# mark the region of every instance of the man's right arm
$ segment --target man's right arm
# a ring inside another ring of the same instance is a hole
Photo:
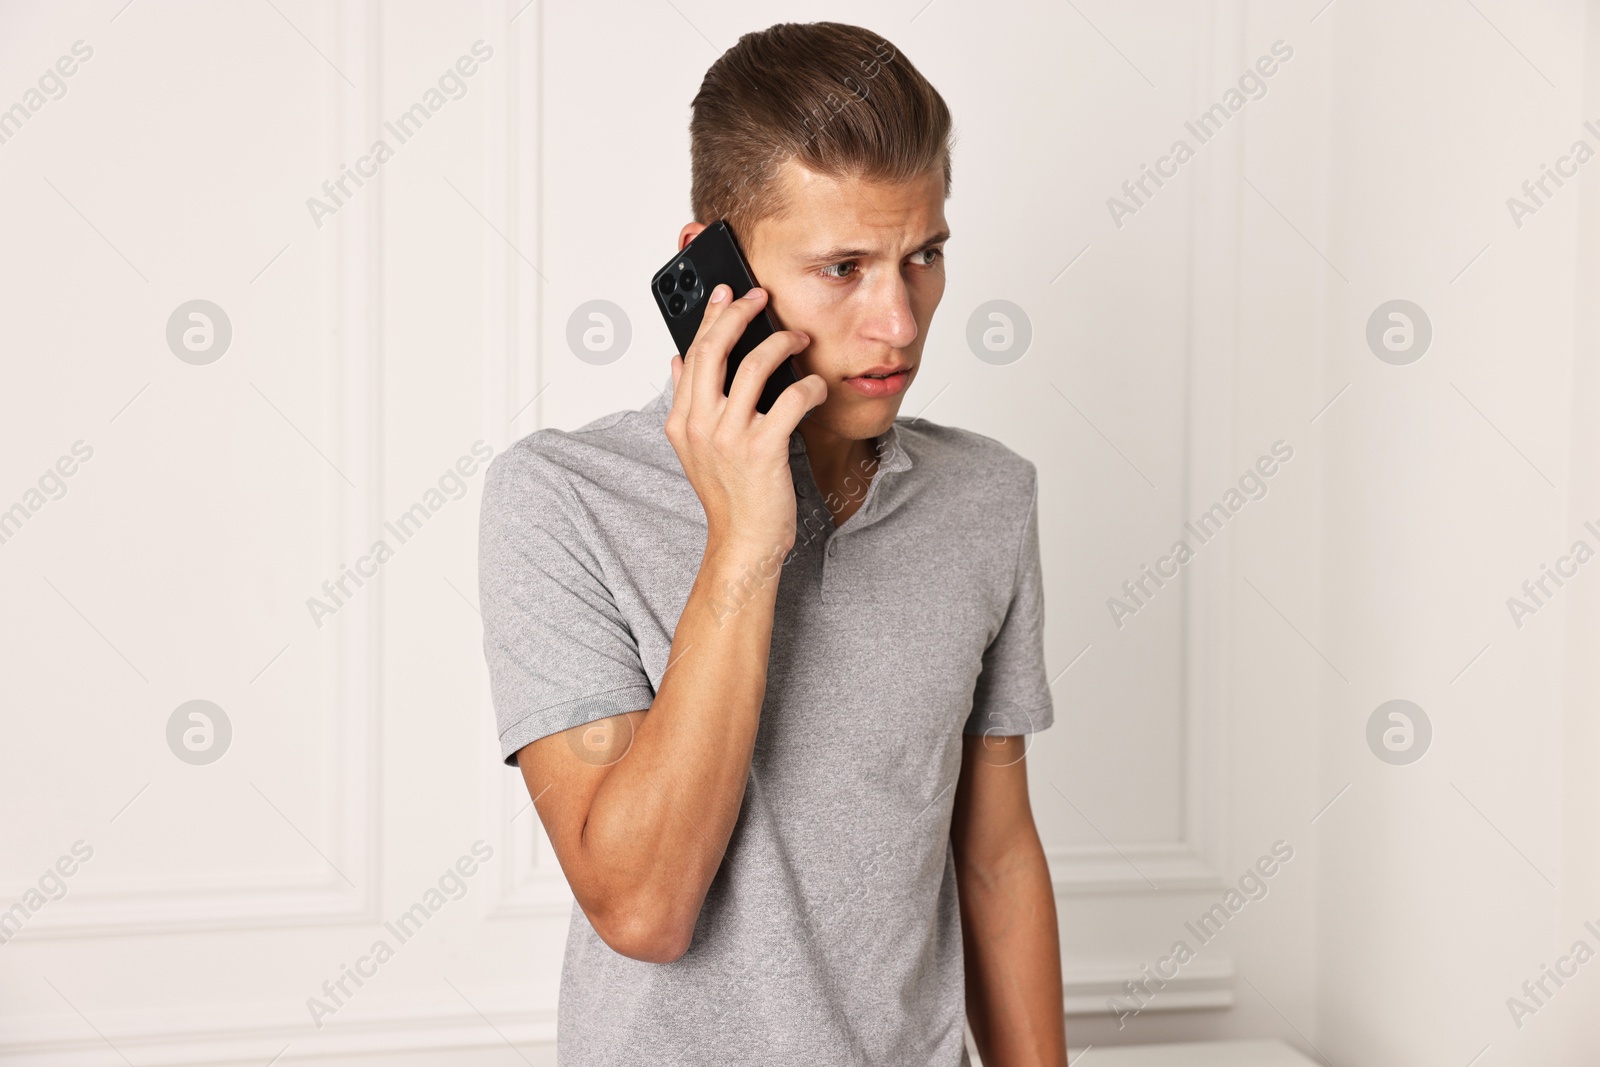
[[[722,395],[727,353],[766,298],[759,289],[756,298],[712,305],[686,360],[673,356],[674,400],[666,431],[707,514],[708,535],[700,569],[675,630],[667,667],[650,707],[541,738],[517,752],[519,767],[574,895],[599,936],[618,953],[647,962],[671,962],[687,951],[704,898],[721,862],[742,805],[764,695],[778,579],[795,537],[795,500],[788,459],[789,437],[802,416],[826,396],[826,385],[814,374],[789,387],[764,417],[753,410],[763,384],[777,364],[809,342],[803,334],[781,330],[742,361],[729,396]]]

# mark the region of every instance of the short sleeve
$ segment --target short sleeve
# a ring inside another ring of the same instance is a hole
[[[1038,524],[1038,473],[1030,462],[1031,485],[1029,502],[1023,520],[1012,595],[1003,624],[983,655],[982,666],[975,688],[972,709],[963,731],[970,734],[1023,735],[1045,729],[1053,724],[1053,705],[1043,651],[1044,605],[1040,543]]]
[[[557,467],[523,443],[497,456],[486,472],[479,532],[479,594],[484,627],[484,645],[502,756],[507,765],[516,766],[516,751],[539,738],[597,719],[649,707],[655,697],[633,633],[620,612],[577,515],[575,497]]]

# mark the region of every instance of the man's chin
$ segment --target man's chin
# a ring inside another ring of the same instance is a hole
[[[812,411],[813,421],[840,437],[860,441],[870,441],[884,434],[892,425],[899,412],[901,396],[855,404],[846,412],[818,414],[818,408]]]

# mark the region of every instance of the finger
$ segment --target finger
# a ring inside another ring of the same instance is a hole
[[[802,331],[784,330],[776,333],[759,344],[739,363],[730,392],[727,411],[740,413],[742,425],[748,425],[757,415],[755,409],[766,383],[782,362],[809,345],[810,337]]]
[[[712,324],[720,317],[731,298],[731,286],[720,282],[713,287],[694,338],[684,353],[679,356],[682,363],[681,382],[675,382],[675,407],[680,408],[686,418],[691,407],[698,377],[697,369],[703,361],[700,343]]]
[[[819,374],[810,374],[784,389],[761,421],[755,433],[775,448],[778,438],[787,440],[807,413],[825,401],[828,391],[826,381]]]
[[[731,294],[731,287],[725,283],[720,283],[713,288],[697,330],[696,335],[691,344],[700,339],[717,319],[728,305]]]
[[[705,414],[719,413],[725,403],[723,388],[726,381],[728,356],[750,322],[764,305],[766,293],[758,287],[752,289],[742,297],[725,305],[714,322],[704,329],[691,347],[691,356],[695,360],[692,404]]]
[[[682,355],[674,354],[671,358],[673,381],[672,397],[666,421],[671,424],[676,420],[686,421],[690,400],[690,384],[692,380],[692,370]]]

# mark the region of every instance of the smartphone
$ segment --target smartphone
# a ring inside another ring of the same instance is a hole
[[[681,355],[686,355],[699,330],[711,292],[720,283],[731,287],[731,299],[738,299],[758,284],[727,222],[721,219],[707,227],[652,277],[651,290]],[[755,315],[729,353],[722,394],[728,395],[739,365],[747,354],[777,331],[766,306]],[[784,389],[798,380],[790,357],[782,362],[766,381],[755,409],[765,415]]]

